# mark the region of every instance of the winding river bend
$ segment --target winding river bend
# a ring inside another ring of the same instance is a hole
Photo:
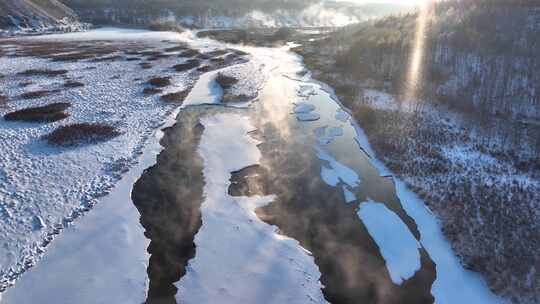
[[[243,51],[250,53],[253,61],[260,63],[266,80],[256,101],[247,108],[239,110],[219,105],[208,108],[185,108],[178,119],[178,124],[168,132],[172,134],[185,127],[185,121],[191,121],[191,128],[199,131],[204,128],[200,121],[224,112],[248,118],[254,129],[247,134],[256,141],[260,154],[259,161],[229,173],[228,190],[220,195],[240,199],[273,196],[271,202],[260,205],[255,211],[259,220],[276,227],[276,233],[294,239],[313,256],[314,262],[320,271],[320,280],[325,301],[332,303],[453,303],[464,300],[479,303],[494,303],[498,301],[487,289],[480,278],[462,268],[441,234],[435,218],[419,199],[377,162],[362,131],[336,99],[331,89],[311,79],[309,72],[304,70],[301,59],[288,51],[288,47],[277,49],[242,47]],[[212,297],[204,298],[190,295],[192,291],[213,294],[212,287],[222,291],[220,303],[260,302],[279,303],[271,299],[260,300],[268,293],[253,294],[254,298],[245,295],[245,289],[229,290],[226,284],[202,286],[192,283],[212,275],[219,277],[219,271],[205,273],[203,263],[211,263],[225,253],[203,251],[208,250],[220,251],[228,246],[211,246],[210,250],[204,241],[195,239],[204,239],[205,212],[192,207],[191,200],[178,206],[189,209],[188,215],[202,218],[199,234],[192,235],[193,240],[194,259],[178,267],[186,275],[176,282],[178,276],[166,283],[169,300],[163,303],[174,302],[173,295],[179,303],[212,302]],[[174,148],[182,145],[195,146],[200,143],[190,140],[193,136],[179,137],[180,144],[165,145],[165,153],[175,154],[183,149]],[[153,170],[163,170],[167,176],[184,174],[160,160]],[[174,189],[202,189],[203,185],[197,180],[188,179]],[[268,289],[274,298],[279,300],[279,292],[270,284],[260,287],[255,279],[247,285],[257,289]],[[242,276],[242,270],[224,267],[233,276]],[[208,40],[198,40],[193,43],[207,46],[219,43]],[[220,160],[225,165],[235,156],[225,153]],[[222,135],[219,140],[238,141],[238,135],[232,136]],[[160,302],[160,296],[150,292],[149,302]],[[258,261],[257,254],[265,254],[254,249],[255,255],[242,262]],[[224,122],[219,128],[233,128],[233,124]],[[318,301],[307,293],[305,302]],[[189,224],[180,231],[194,231]],[[220,199],[214,199],[211,204],[221,204]],[[216,215],[210,209],[206,218]],[[214,236],[213,242],[219,242],[220,236]],[[210,82],[199,87],[211,88]],[[194,95],[211,95],[210,91]],[[214,194],[205,193],[206,200]],[[197,164],[188,157],[187,163]],[[197,259],[198,253],[206,257]],[[191,218],[186,223],[197,222]]]
[[[203,52],[218,49],[236,49],[249,54],[249,60],[259,68],[256,75],[240,74],[244,78],[264,77],[256,99],[251,102],[221,103],[222,90],[216,89],[215,78],[202,73],[179,109],[175,124],[166,129],[160,143],[163,148],[155,164],[145,170],[134,186],[131,197],[140,214],[140,222],[150,243],[148,247],[146,303],[476,303],[499,303],[478,275],[464,270],[441,233],[436,218],[415,195],[377,161],[362,131],[335,97],[331,88],[313,80],[302,64],[301,58],[289,51],[289,47],[263,48],[228,45],[197,37],[187,32],[173,38]],[[21,287],[28,286],[39,273],[39,269],[21,280]],[[16,285],[13,294],[21,294]],[[124,200],[131,205],[130,196]],[[49,273],[54,267],[45,267]]]

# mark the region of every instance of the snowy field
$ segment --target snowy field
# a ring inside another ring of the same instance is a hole
[[[0,115],[24,108],[49,104],[53,102],[70,102],[69,117],[61,121],[50,123],[35,123],[0,120],[0,140],[3,150],[0,160],[0,241],[0,290],[12,284],[21,272],[33,265],[45,250],[46,245],[64,228],[83,213],[89,210],[105,195],[109,193],[119,178],[135,164],[152,134],[179,105],[161,101],[158,95],[146,95],[142,93],[147,80],[155,76],[171,76],[171,85],[163,89],[163,94],[190,88],[199,76],[191,71],[181,72],[171,71],[173,65],[185,62],[186,58],[172,56],[152,62],[152,68],[142,70],[136,61],[111,61],[81,60],[74,62],[53,62],[47,59],[28,57],[1,57],[0,64],[4,77],[0,79],[0,87],[10,101],[0,109]],[[122,54],[124,43],[136,44],[141,49],[159,51],[172,46],[171,42],[190,42],[191,36],[131,30],[102,29],[95,31],[60,35],[40,36],[43,41],[97,41],[109,40],[119,50],[111,55]],[[95,144],[71,147],[57,147],[46,142],[42,137],[63,125],[82,122],[107,124],[116,127],[122,134],[109,141]],[[29,69],[68,70],[62,77],[26,76],[18,74]],[[41,90],[59,90],[49,96],[33,99],[23,99],[20,94]],[[68,80],[83,83],[82,87],[66,89],[63,84]],[[18,51],[14,45],[2,44],[8,55]],[[245,73],[251,73],[255,66],[244,64],[238,68]],[[253,94],[254,88],[248,88],[246,94]],[[198,49],[205,49],[205,45],[198,45]]]

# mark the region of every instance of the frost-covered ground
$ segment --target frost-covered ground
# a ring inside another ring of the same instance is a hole
[[[140,69],[138,61],[116,60],[98,61],[90,59],[71,62],[54,62],[50,60],[32,57],[0,57],[1,74],[0,89],[8,98],[9,102],[0,109],[0,115],[23,108],[58,102],[71,102],[67,119],[52,123],[33,123],[0,120],[0,142],[3,148],[0,158],[0,289],[5,289],[28,267],[34,265],[55,235],[86,211],[90,210],[99,199],[108,193],[123,174],[134,164],[153,133],[178,105],[161,101],[158,95],[146,95],[142,93],[148,79],[155,76],[171,76],[171,85],[163,89],[163,94],[192,87],[198,76],[194,71],[176,72],[171,67],[186,60],[178,56],[178,52],[169,57],[153,61],[150,69]],[[93,41],[117,48],[116,53],[123,55],[124,44],[136,43],[138,49],[159,51],[175,45],[170,42],[190,42],[190,36],[183,36],[173,33],[162,33],[128,30],[104,29],[82,33],[42,36],[33,39],[45,41]],[[120,130],[121,135],[109,141],[90,145],[71,147],[59,147],[51,145],[41,138],[63,124],[93,122],[109,124]],[[67,74],[61,77],[25,76],[17,74],[28,69],[68,70]],[[22,99],[21,93],[45,90],[59,90],[48,96],[35,99]],[[7,56],[18,53],[17,46],[2,43]],[[76,88],[64,88],[66,80],[81,82],[84,86]],[[248,73],[254,67],[245,65],[240,68]],[[205,49],[205,45],[198,45],[199,49]]]

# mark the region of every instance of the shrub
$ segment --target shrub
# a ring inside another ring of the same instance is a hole
[[[139,63],[139,67],[140,65],[142,69],[151,69],[153,66],[148,62],[143,62]]]
[[[148,87],[143,90],[143,94],[150,95],[157,94],[162,92],[162,89],[152,87]]]
[[[106,141],[118,136],[121,134],[115,127],[109,125],[98,123],[78,123],[60,127],[44,137],[50,144],[61,146],[72,146],[82,144],[92,144]]]
[[[176,71],[181,72],[189,70],[197,67],[200,65],[200,61],[196,59],[190,59],[184,63],[175,65],[173,67]]]
[[[178,102],[182,103],[186,97],[187,97],[191,90],[192,89],[187,89],[182,91],[171,93],[169,93],[161,96],[161,98],[163,101],[170,102]]]
[[[40,90],[36,91],[28,92],[21,94],[21,98],[26,99],[35,99],[43,97],[54,93],[58,93],[60,91],[58,90]]]
[[[170,47],[163,50],[166,52],[174,52],[186,50],[188,48],[184,45],[180,45],[181,46],[179,46]]]
[[[171,84],[170,79],[170,77],[154,77],[149,80],[148,83],[149,84],[155,87],[165,87]]]
[[[27,108],[9,113],[4,116],[4,119],[8,121],[15,121],[38,122],[53,122],[65,119],[69,116],[69,114],[62,112],[72,105],[69,103],[54,103],[44,106]]]
[[[69,80],[64,83],[64,87],[69,88],[85,87],[84,83],[79,82],[77,81]]]
[[[53,77],[67,74],[69,72],[66,70],[60,70],[40,69],[30,69],[25,71],[18,73],[18,75],[25,76],[40,76]]]
[[[234,84],[238,83],[239,80],[237,78],[225,75],[219,72],[215,80],[223,89],[227,89],[231,88]]]
[[[211,69],[212,71],[212,67],[208,65],[206,65],[199,67],[197,70],[198,72],[205,73],[210,71]]]
[[[199,55],[200,53],[199,51],[192,49],[190,49],[185,51],[178,55],[181,57],[194,57]]]
[[[211,51],[204,54],[208,55],[210,57],[215,57],[224,55],[230,52],[228,51],[230,50],[214,50],[216,51]]]

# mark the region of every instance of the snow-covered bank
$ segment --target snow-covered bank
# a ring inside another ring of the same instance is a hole
[[[262,222],[256,215],[254,210],[272,201],[274,196],[233,198],[227,194],[231,172],[256,164],[261,156],[257,146],[259,142],[250,137],[248,133],[254,129],[248,119],[237,114],[219,114],[202,119],[205,130],[202,136],[199,151],[205,162],[204,176],[206,184],[204,189],[205,200],[202,206],[202,217],[203,225],[195,239],[197,250],[196,257],[190,261],[187,272],[178,284],[178,301],[185,303],[303,303],[311,302],[326,303],[322,294],[319,280],[320,274],[311,256],[294,240],[278,235],[275,228]]]
[[[154,130],[159,127],[176,106],[160,102],[157,96],[141,95],[141,83],[181,60],[173,57],[156,62],[152,69],[141,70],[132,62],[125,61],[101,62],[84,61],[70,62],[53,62],[43,59],[25,57],[11,58],[2,57],[0,63],[4,77],[0,79],[2,90],[11,100],[5,107],[0,109],[0,114],[17,109],[60,101],[72,102],[72,106],[68,110],[70,117],[62,121],[47,124],[0,121],[0,142],[3,148],[0,158],[0,263],[0,289],[4,289],[13,283],[25,269],[35,264],[53,238],[76,218],[93,207],[137,161]],[[62,148],[49,145],[41,137],[59,126],[81,122],[100,122],[114,125],[123,133],[109,142],[70,148]],[[162,40],[178,40],[179,36],[174,33],[153,33],[149,35],[139,32],[106,29],[83,33],[43,36],[38,39],[54,39],[60,42],[64,39],[111,40],[127,36],[153,47],[166,47]],[[31,67],[38,69],[66,69],[68,77],[84,84],[83,88],[63,89],[64,79],[38,76],[29,78],[17,74]],[[18,97],[25,92],[52,88],[60,90],[55,94],[37,99],[25,100]],[[186,73],[177,73],[173,81],[180,86],[189,84],[193,77]]]
[[[501,303],[503,300],[494,295],[486,285],[482,277],[475,273],[464,269],[447,240],[442,233],[440,224],[434,214],[427,208],[425,203],[406,187],[402,181],[395,177],[396,191],[402,206],[418,227],[421,236],[418,242],[427,252],[436,265],[437,278],[432,288],[432,293],[437,303],[455,303],[459,302],[474,303]],[[375,154],[364,132],[353,119],[349,119],[348,110],[340,103],[332,88],[307,77],[297,83],[300,92],[308,83],[315,86],[316,95],[325,96],[321,99],[314,97],[307,100],[316,107],[321,115],[321,121],[313,126],[315,136],[320,135],[318,128],[342,127],[343,135],[339,138],[339,142],[334,141],[327,144],[324,149],[328,152],[324,160],[332,159],[333,163],[347,164],[354,158],[351,153],[367,154],[370,162],[380,176],[386,176],[392,173],[378,160],[374,158]],[[341,187],[343,183],[349,186],[344,177],[350,176],[351,167],[341,168],[338,173],[328,174],[328,168],[322,163],[322,178],[330,185]],[[385,243],[381,241],[381,252],[392,252],[394,243],[385,248]],[[344,145],[344,141],[356,144],[355,149]],[[348,153],[337,156],[344,148]],[[391,274],[393,265],[387,265]],[[373,238],[378,240],[377,233],[373,233]],[[320,154],[321,148],[316,147],[316,151]],[[346,197],[351,195],[343,189]],[[410,274],[412,270],[408,269],[405,273]],[[291,111],[295,105],[291,103]],[[356,174],[362,176],[362,171]],[[337,178],[340,174],[345,176]]]

